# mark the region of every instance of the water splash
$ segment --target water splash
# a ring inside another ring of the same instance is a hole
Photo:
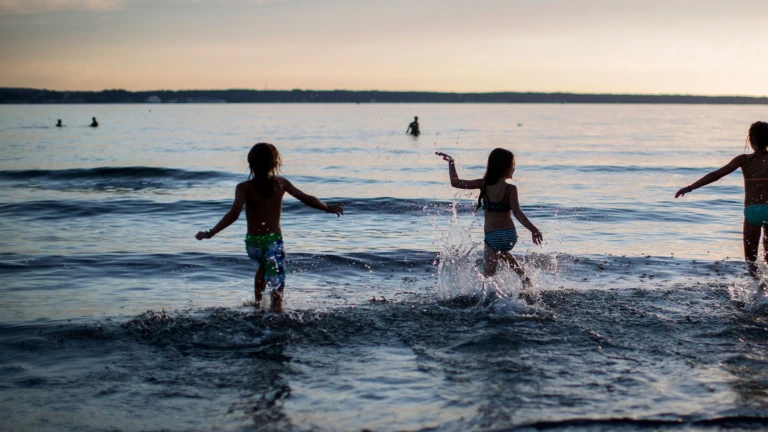
[[[448,299],[461,296],[473,296],[482,291],[484,278],[476,262],[476,257],[479,249],[478,244],[472,241],[471,232],[471,227],[464,227],[459,222],[456,207],[458,203],[454,202],[451,207],[452,217],[447,230],[443,232],[439,241],[440,247],[440,258],[438,268],[439,294],[441,299]]]
[[[451,208],[452,216],[448,229],[443,232],[438,242],[440,246],[440,256],[438,268],[439,295],[442,301],[460,299],[463,304],[469,303],[485,308],[493,315],[504,315],[517,314],[529,310],[528,302],[535,303],[539,296],[534,284],[524,288],[521,278],[505,264],[500,264],[495,275],[487,277],[483,274],[482,243],[472,241],[472,228],[476,225],[476,220],[466,227],[460,223],[456,207],[458,203],[454,202]],[[526,274],[536,280],[535,272],[526,269]]]
[[[745,281],[737,281],[729,286],[730,297],[734,301],[744,304],[745,310],[754,313],[764,313],[768,312],[768,266],[763,262],[758,262],[758,279],[749,279]]]

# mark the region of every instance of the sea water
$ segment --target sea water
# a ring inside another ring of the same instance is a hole
[[[738,173],[676,200],[673,193],[742,152],[748,124],[768,115],[763,106],[322,104],[164,105],[0,105],[0,430],[493,430],[519,428],[566,430],[762,428],[768,426],[768,323],[765,293],[746,275],[741,247],[743,181]],[[341,219],[309,208],[290,198],[285,200],[283,226],[287,256],[286,314],[274,314],[252,307],[254,265],[244,253],[245,217],[211,240],[195,241],[195,232],[212,228],[229,209],[237,182],[247,179],[246,155],[253,143],[275,143],[284,158],[283,174],[304,192],[347,206]],[[475,215],[476,192],[451,189],[446,164],[434,151],[454,155],[461,178],[481,178],[489,151],[504,146],[517,155],[516,183],[524,212],[544,232],[544,246],[533,246],[529,232],[518,224],[520,240],[513,252],[535,283],[527,289],[509,268],[488,279],[482,276],[482,218]],[[412,116],[419,115],[423,134],[417,138],[403,134]],[[95,115],[99,128],[86,127]],[[67,127],[53,127],[59,117]]]

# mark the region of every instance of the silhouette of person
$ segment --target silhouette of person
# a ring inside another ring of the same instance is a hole
[[[406,131],[406,134],[410,134],[414,136],[418,136],[420,135],[420,131],[418,122],[418,118],[419,117],[415,116],[414,121],[410,123]]]
[[[56,125],[56,127],[62,127],[64,126],[61,119],[58,119],[58,121]]]
[[[98,127],[99,125],[95,117],[92,117],[92,124],[91,122],[90,127]]]

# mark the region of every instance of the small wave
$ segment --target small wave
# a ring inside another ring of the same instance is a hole
[[[175,278],[181,273],[205,269],[209,273],[211,268],[224,267],[227,272],[241,270],[249,272],[253,270],[253,264],[245,254],[231,255],[191,253],[161,254],[112,253],[65,255],[30,255],[6,253],[0,255],[0,271],[7,275],[37,274],[64,268],[78,269],[80,273],[91,277],[106,276],[112,277],[133,276],[139,271],[143,274]],[[414,250],[396,250],[387,252],[369,253],[325,254],[293,253],[287,254],[287,264],[289,271],[302,271],[311,270],[315,272],[346,270],[351,271],[369,272],[373,269],[385,271],[408,271],[414,268],[435,265],[437,256],[434,252]]]
[[[679,173],[683,174],[706,173],[711,171],[712,167],[690,167],[668,166],[643,166],[631,165],[627,166],[605,165],[548,165],[544,168],[548,171],[573,171],[587,173],[626,173],[630,172],[637,173],[663,173],[670,174]]]
[[[47,180],[52,181],[98,179],[110,178],[115,179],[165,179],[188,180],[204,180],[226,178],[232,178],[235,174],[213,171],[191,171],[180,169],[139,166],[131,167],[102,167],[83,169],[43,170],[8,170],[0,171],[0,180]]]
[[[726,416],[703,419],[680,418],[676,419],[661,419],[613,418],[585,418],[543,421],[516,426],[513,430],[613,430],[620,428],[638,429],[637,428],[656,430],[662,428],[710,427],[738,428],[743,427],[753,428],[768,425],[768,417],[760,416]]]
[[[193,186],[199,183],[205,183],[214,181],[233,180],[244,178],[244,176],[224,172],[212,171],[192,171],[180,169],[136,166],[134,167],[103,167],[84,169],[43,170],[12,170],[0,171],[0,182],[6,182],[18,187],[66,191],[89,190],[102,191],[121,190],[170,189]]]
[[[212,213],[225,213],[231,205],[231,201],[200,201],[188,200],[166,203],[149,200],[131,199],[116,199],[114,200],[45,200],[0,204],[0,215],[9,216],[30,220],[55,220],[77,218],[96,217],[115,214],[123,216],[156,214],[157,215],[179,216]]]
[[[131,320],[120,325],[128,333],[145,341],[162,344],[188,345],[211,349],[237,349],[258,347],[279,342],[280,336],[269,330],[270,317],[261,312],[243,312],[220,308],[214,308],[201,313],[191,314],[187,313],[175,314],[162,311],[148,311]]]
[[[0,182],[8,182],[14,186],[40,189],[65,191],[125,189],[129,190],[177,188],[223,181],[243,181],[247,179],[247,174],[216,171],[198,171],[161,167],[132,166],[134,167],[102,167],[82,169],[40,170],[0,170]],[[382,181],[370,179],[338,176],[330,177],[322,177],[307,175],[296,175],[289,178],[304,183],[321,182],[325,184],[378,184]]]
[[[115,214],[124,215],[159,215],[169,218],[188,215],[203,216],[210,214],[222,215],[231,207],[231,200],[181,200],[173,202],[163,202],[147,199],[103,199],[99,200],[43,200],[8,203],[0,203],[0,216],[34,220],[55,220],[72,218],[93,217]],[[558,219],[587,222],[621,223],[631,221],[695,222],[708,220],[707,213],[697,213],[689,208],[671,209],[630,209],[618,207],[572,207],[545,204],[541,205],[523,206],[523,210],[530,216],[537,219]],[[449,201],[384,197],[360,199],[338,197],[325,199],[329,202],[344,202],[346,214],[351,215],[451,216],[454,206],[457,214],[470,215],[475,213],[475,204],[469,201],[457,203]],[[306,211],[305,205],[293,199],[284,201],[283,211],[288,214]],[[707,205],[731,207],[733,203],[720,200],[713,200]]]

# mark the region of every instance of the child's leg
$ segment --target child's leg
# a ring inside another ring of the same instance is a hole
[[[763,259],[767,264],[768,262],[768,225],[764,225],[762,228],[763,232],[762,231],[763,247]]]
[[[281,238],[269,246],[267,250],[265,264],[265,275],[270,288],[271,304],[272,312],[283,312],[283,291],[285,284],[285,256],[283,242]]]
[[[525,275],[525,271],[519,263],[510,252],[506,252],[502,254],[502,259],[523,279],[523,283],[524,287],[526,287],[532,284],[530,278]]]
[[[750,275],[757,276],[757,267],[756,263],[758,256],[758,252],[760,240],[761,227],[753,224],[745,219],[743,226],[743,241],[745,258],[748,264],[748,268]]]
[[[510,252],[505,252],[501,254],[501,257],[519,276],[524,277],[525,273],[523,269],[518,262]]]
[[[266,287],[265,270],[264,266],[260,266],[255,276],[254,281],[254,289],[256,306],[258,307],[260,304],[262,299],[262,295]]]
[[[497,268],[499,256],[499,253],[488,245],[487,243],[484,243],[484,249],[483,253],[484,259],[484,276],[489,277],[495,275]]]
[[[283,292],[279,291],[271,290],[271,310],[275,312],[283,312]]]

